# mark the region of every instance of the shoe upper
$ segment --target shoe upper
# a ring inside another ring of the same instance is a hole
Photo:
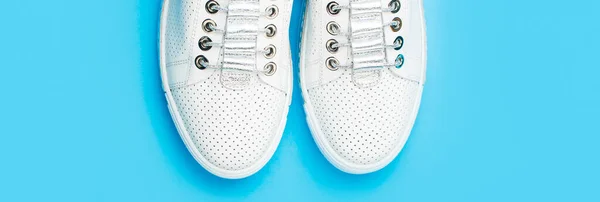
[[[311,0],[307,10],[303,42],[301,76],[303,92],[306,102],[305,107],[313,135],[320,148],[330,162],[343,171],[356,174],[373,172],[387,165],[400,151],[407,139],[415,120],[425,79],[425,49],[424,24],[421,1],[414,0]]]
[[[161,65],[163,82],[172,116],[187,147],[202,166],[212,173],[225,178],[243,178],[256,172],[267,162],[274,152],[283,131],[291,94],[291,64],[288,40],[288,31],[291,5],[291,1],[228,0],[211,1],[203,0],[165,0],[163,8],[163,14],[161,22]]]

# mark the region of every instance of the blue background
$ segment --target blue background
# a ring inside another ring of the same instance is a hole
[[[331,166],[319,152],[311,137],[305,121],[297,75],[288,125],[278,150],[268,165],[257,174],[247,179],[235,181],[219,179],[204,171],[187,152],[172,123],[160,87],[157,43],[160,0],[78,0],[26,1],[6,0],[0,8],[0,85],[3,93],[0,102],[0,201],[232,201],[242,199],[250,201],[368,201],[392,200],[397,201],[600,201],[600,117],[599,13],[600,2],[592,0],[515,0],[493,1],[471,0],[425,0],[429,48],[428,79],[419,116],[410,140],[401,154],[390,166],[376,173],[362,176],[344,174]],[[298,53],[299,34],[304,1],[296,0],[291,39],[293,53]]]

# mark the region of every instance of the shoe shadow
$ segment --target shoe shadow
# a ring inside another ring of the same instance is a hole
[[[302,90],[300,86],[299,70],[300,50],[302,27],[304,23],[304,14],[307,0],[296,0],[294,3],[290,29],[290,36],[292,56],[294,67],[294,86],[292,103],[288,117],[287,131],[292,131],[287,135],[292,135],[292,140],[298,147],[298,157],[301,161],[302,165],[306,168],[313,181],[318,183],[321,188],[338,191],[353,191],[366,192],[375,189],[385,183],[397,166],[397,161],[393,161],[390,165],[383,169],[374,173],[363,175],[358,175],[348,174],[339,170],[328,162],[319,150],[312,137],[305,118],[306,116],[303,106],[304,103],[302,95]]]
[[[147,113],[158,143],[164,158],[164,162],[173,174],[176,175],[176,179],[195,187],[201,192],[207,193],[221,197],[232,198],[244,198],[246,193],[251,193],[264,182],[271,172],[271,168],[270,164],[274,161],[278,161],[278,153],[275,154],[271,162],[264,167],[260,172],[250,177],[240,180],[231,180],[220,178],[211,174],[200,166],[188,151],[180,137],[168,111],[167,104],[162,88],[160,75],[158,41],[159,25],[162,0],[137,0],[137,6],[138,10],[137,19],[139,37],[140,53],[140,65],[142,77],[142,89]]]

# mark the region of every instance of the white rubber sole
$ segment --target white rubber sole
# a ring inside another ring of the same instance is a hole
[[[267,164],[275,152],[278,146],[283,134],[287,120],[287,117],[291,101],[293,86],[293,70],[290,70],[287,100],[287,104],[281,119],[277,132],[277,136],[273,138],[273,141],[267,150],[261,158],[257,160],[254,164],[247,168],[240,170],[233,171],[220,168],[211,163],[203,156],[199,152],[196,148],[187,131],[178,109],[174,104],[175,102],[168,84],[168,78],[166,68],[165,51],[165,39],[164,41],[166,27],[168,8],[169,2],[172,0],[163,0],[162,12],[161,13],[160,32],[159,41],[160,63],[162,86],[167,101],[167,105],[178,132],[184,142],[185,146],[199,164],[209,172],[219,177],[229,179],[240,179],[248,177],[256,173]],[[290,58],[290,67],[293,67],[291,63],[291,55]]]
[[[301,88],[304,101],[304,108],[306,115],[306,119],[313,138],[321,152],[332,165],[341,171],[352,174],[365,174],[375,172],[383,168],[392,162],[398,155],[407,141],[409,137],[415,122],[417,116],[421,101],[423,86],[419,88],[418,96],[415,103],[413,112],[411,115],[410,129],[405,131],[399,144],[391,151],[389,155],[385,157],[381,160],[375,163],[366,165],[356,164],[348,161],[335,152],[335,150],[328,142],[320,127],[316,118],[313,114],[313,108],[308,94],[308,90],[303,81],[305,81],[303,71],[306,67],[304,65],[306,52],[306,40],[308,33],[304,31],[305,22],[303,22],[303,30],[301,41],[300,61],[299,68]],[[423,42],[424,46],[423,51],[423,61],[426,67],[426,36],[423,36]],[[423,25],[423,33],[425,33],[425,24],[423,8],[421,3],[421,21]],[[425,68],[423,68],[423,72],[421,80],[425,82]],[[307,12],[305,12],[303,21],[306,19]]]

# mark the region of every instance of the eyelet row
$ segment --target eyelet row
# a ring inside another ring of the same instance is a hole
[[[202,23],[202,30],[208,33],[216,31],[217,24],[214,20],[210,19],[205,19]],[[207,43],[213,42],[208,36],[203,36],[198,40],[198,45],[201,50],[206,51],[210,50],[213,47]],[[219,9],[215,8],[220,6],[218,2],[214,0],[209,0],[205,5],[205,10],[210,14],[215,14],[219,12]],[[274,19],[279,15],[279,10],[276,5],[272,5],[265,8],[266,18],[269,19]],[[195,58],[195,64],[198,69],[203,70],[207,68],[205,65],[209,63],[208,59],[204,55],[200,55]],[[268,59],[274,58],[277,52],[276,47],[272,44],[271,44],[264,48],[264,57]],[[274,75],[277,70],[277,65],[273,62],[268,62],[264,67],[264,75],[270,76]],[[277,32],[277,27],[273,24],[269,24],[265,28],[265,37],[271,38],[275,36]]]
[[[277,6],[275,5],[270,5],[272,6],[268,6],[265,10],[265,13],[267,13],[266,18],[271,20],[276,18],[279,14],[279,10]],[[277,51],[276,47],[272,44],[270,44],[264,48],[264,54],[263,54],[266,59],[271,59],[275,57],[277,52]],[[277,65],[273,62],[269,62],[263,67],[263,71],[266,76],[271,76],[275,74],[277,70]],[[275,36],[277,32],[277,28],[274,24],[270,24],[265,27],[265,33],[266,37],[271,38]]]
[[[338,23],[334,21],[327,22],[326,29],[330,35],[335,36],[339,35],[341,31],[341,27]],[[326,10],[329,15],[335,16],[341,12],[340,5],[335,1],[331,1],[326,5]],[[336,71],[339,69],[340,61],[333,56],[326,58],[325,63],[326,67],[331,71]],[[339,48],[339,42],[334,39],[330,39],[325,43],[326,48],[329,53],[334,54],[338,52]]]
[[[396,17],[391,21],[393,22],[390,26],[390,27],[393,32],[397,32],[401,30],[402,28],[403,23],[401,18],[397,17]],[[390,8],[390,12],[396,14],[394,13],[398,13],[401,7],[401,4],[399,0],[391,0],[388,6]],[[395,60],[395,68],[400,69],[404,65],[405,59],[403,54],[398,54]],[[394,41],[395,42],[393,43],[398,45],[393,49],[395,50],[399,50],[403,47],[404,43],[404,38],[401,36],[397,36]]]
[[[217,24],[214,20],[210,19],[205,19],[202,23],[202,28],[204,32],[210,33],[216,31]],[[199,70],[203,70],[208,69],[206,65],[210,62],[204,55],[200,55],[195,58],[195,65]],[[205,10],[210,14],[215,14],[219,12],[219,9],[215,8],[220,6],[220,4],[214,0],[209,0],[205,5]],[[202,36],[198,42],[198,46],[201,50],[206,51],[210,50],[213,47],[210,45],[207,44],[213,40],[206,36]]]

